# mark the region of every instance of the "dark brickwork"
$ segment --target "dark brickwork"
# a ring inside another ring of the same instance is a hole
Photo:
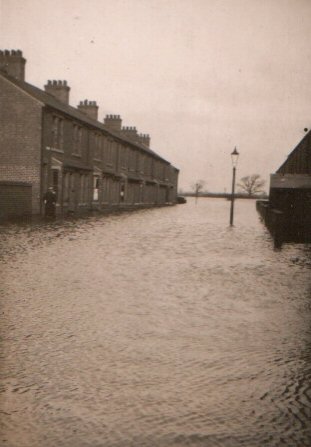
[[[311,134],[310,130],[289,155],[276,173],[271,175],[270,184],[269,203],[258,202],[257,207],[265,222],[270,231],[279,245],[283,242],[311,242]]]
[[[33,213],[40,213],[41,149],[42,105],[36,100],[11,83],[11,82],[0,75],[0,156],[1,160],[0,167],[0,181],[20,181],[32,184],[32,205]]]
[[[32,189],[30,184],[19,182],[10,182],[0,181],[0,222],[2,222],[14,218],[19,217],[23,217],[31,215],[32,211]]]

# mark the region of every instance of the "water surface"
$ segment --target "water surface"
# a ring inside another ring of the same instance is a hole
[[[0,445],[12,447],[165,447],[200,446],[209,447],[268,446],[309,447],[311,443],[311,245],[286,245],[280,250],[274,250],[270,236],[259,220],[253,201],[241,200],[236,203],[235,228],[228,228],[229,202],[217,199],[201,199],[197,205],[190,199],[186,205],[101,217],[91,217],[83,220],[19,226],[11,225],[1,227],[1,320],[2,353],[0,407],[1,430]]]

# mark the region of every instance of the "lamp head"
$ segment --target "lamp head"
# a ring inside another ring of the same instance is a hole
[[[239,156],[239,154],[236,147],[235,147],[232,153],[231,154],[232,163],[233,167],[236,167],[237,165],[238,160]]]

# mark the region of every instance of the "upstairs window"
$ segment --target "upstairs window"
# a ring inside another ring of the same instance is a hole
[[[83,135],[83,131],[82,127],[76,124],[74,124],[73,127],[73,154],[81,156],[82,154],[82,147]]]
[[[58,149],[62,150],[63,148],[63,121],[64,120],[59,117],[55,116],[53,116],[52,131],[52,147]]]
[[[106,153],[105,155],[106,163],[108,166],[112,166],[114,163],[114,156],[116,153],[117,147],[116,149],[116,144],[113,140],[109,139],[107,140],[106,141]]]
[[[142,154],[140,154],[139,161],[139,169],[140,173],[144,173],[145,163],[145,156]]]
[[[137,155],[133,149],[129,149],[129,168],[131,171],[135,171],[136,169],[136,161]]]
[[[145,156],[144,161],[144,173],[148,175],[151,175],[151,158],[149,156]]]
[[[99,160],[103,159],[102,158],[102,139],[100,134],[95,134],[94,137],[94,159]]]
[[[119,148],[120,164],[121,168],[126,168],[127,166],[127,147],[120,145],[119,144]]]

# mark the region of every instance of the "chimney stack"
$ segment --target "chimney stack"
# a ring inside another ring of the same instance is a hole
[[[104,125],[109,129],[119,132],[121,131],[122,121],[120,115],[106,115],[105,119],[104,120]]]
[[[79,105],[77,106],[78,110],[85,114],[90,118],[97,121],[98,119],[98,108],[99,108],[96,103],[96,101],[88,101],[87,99],[83,101],[80,101]]]
[[[16,79],[21,81],[25,81],[25,69],[26,59],[24,59],[22,55],[22,51],[18,50],[3,50],[5,51],[0,50],[0,70],[6,74]]]
[[[139,134],[139,140],[141,143],[149,148],[150,146],[150,135],[148,134]]]
[[[50,81],[52,80],[48,80],[48,83],[44,86],[45,90],[45,92],[53,96],[61,102],[67,105],[69,104],[69,94],[70,88],[71,87],[67,86],[67,81],[56,80]]]
[[[139,141],[138,135],[136,127],[122,127],[122,132],[124,136],[134,141]]]

